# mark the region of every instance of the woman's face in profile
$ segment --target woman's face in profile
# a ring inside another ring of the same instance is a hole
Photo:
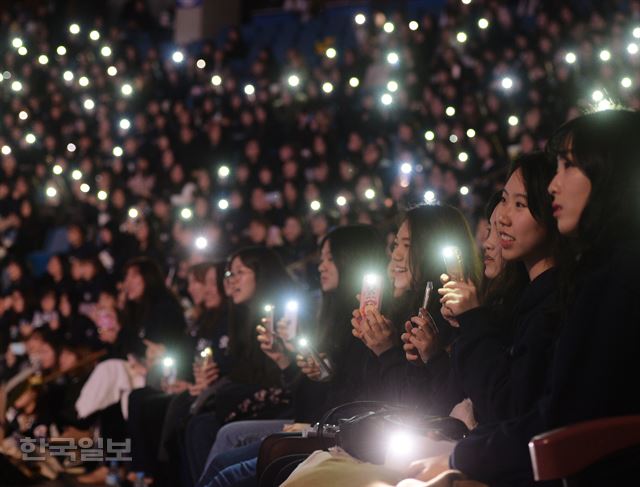
[[[412,275],[409,264],[411,241],[408,222],[406,220],[400,227],[397,233],[392,247],[391,262],[389,268],[390,274],[393,280],[394,290],[406,290],[410,289],[412,280]]]
[[[245,265],[239,257],[235,257],[231,263],[229,279],[230,293],[231,298],[234,304],[240,304],[245,303],[252,299],[255,294],[256,288],[256,277],[254,271]]]

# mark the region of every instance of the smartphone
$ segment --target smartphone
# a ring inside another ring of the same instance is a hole
[[[454,246],[449,246],[444,249],[442,253],[445,265],[447,275],[454,281],[464,281],[464,270],[462,256],[458,247]]]
[[[428,281],[426,285],[425,290],[422,306],[419,311],[418,316],[426,320],[433,333],[436,334],[440,332],[433,318],[428,311],[428,308],[433,289],[433,281]],[[412,325],[415,329],[416,326],[413,322]]]
[[[275,306],[270,304],[266,304],[264,308],[265,313],[264,317],[265,321],[264,325],[268,332],[269,331],[271,337],[273,337],[274,331],[275,310]],[[268,345],[272,345],[272,341],[268,344]]]
[[[374,274],[366,274],[363,279],[362,289],[360,295],[360,311],[363,316],[368,309],[375,309],[380,310],[382,298],[382,292],[383,282],[381,276]]]
[[[298,332],[298,316],[299,306],[298,302],[293,300],[288,302],[285,307],[285,313],[283,318],[286,323],[286,328],[282,334],[281,333],[281,338],[287,341],[292,341],[296,336]]]
[[[310,357],[313,361],[320,369],[321,373],[320,380],[323,380],[329,377],[334,373],[331,366],[327,359],[323,359],[315,349],[309,342],[306,338],[301,338],[298,342],[298,349],[302,355],[306,357]]]
[[[24,342],[13,342],[9,344],[9,348],[12,354],[17,356],[21,356],[26,354],[26,346]]]

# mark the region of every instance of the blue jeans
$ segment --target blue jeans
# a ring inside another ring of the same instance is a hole
[[[256,476],[257,460],[261,443],[259,440],[249,445],[236,448],[216,456],[209,464],[207,468],[198,482],[196,487],[247,486],[255,486],[257,482]]]

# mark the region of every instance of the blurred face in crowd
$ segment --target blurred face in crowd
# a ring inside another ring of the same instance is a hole
[[[412,275],[409,264],[411,240],[410,236],[409,225],[406,220],[400,227],[397,233],[392,247],[390,271],[395,289],[401,289],[405,290],[411,288]]]
[[[210,268],[207,272],[205,276],[205,280],[203,288],[204,297],[204,301],[205,307],[210,308],[215,308],[219,307],[222,301],[222,297],[220,294],[217,282],[217,272],[216,268]]]
[[[239,257],[235,257],[232,261],[230,267],[230,274],[229,278],[230,286],[230,295],[234,304],[239,304],[247,302],[254,296],[256,289],[256,277],[254,271],[245,265]]]
[[[63,274],[62,264],[59,257],[54,256],[50,258],[47,264],[47,272],[55,278],[61,278]]]
[[[72,247],[78,247],[83,244],[83,239],[82,234],[79,228],[75,225],[69,227],[67,231],[67,236],[69,243]]]
[[[51,369],[56,366],[57,358],[56,353],[53,347],[49,343],[43,342],[37,354],[39,358],[40,363],[43,369]]]
[[[330,244],[329,240],[326,240],[321,250],[320,259],[318,270],[320,274],[320,282],[322,291],[325,292],[331,291],[337,289],[339,282],[339,274],[331,253]]]
[[[507,261],[522,261],[526,263],[538,259],[544,251],[547,233],[543,226],[535,220],[528,207],[527,195],[520,168],[512,174],[504,188],[501,200],[496,210],[498,214],[498,228],[503,259]]]
[[[198,280],[193,272],[188,273],[188,285],[187,289],[190,296],[195,306],[197,306],[202,304],[204,300],[204,283]]]
[[[553,197],[553,214],[557,221],[559,232],[564,235],[570,235],[576,231],[583,211],[588,201],[592,187],[591,182],[584,172],[576,165],[572,155],[568,154],[565,156],[558,156],[557,165],[557,171],[549,186],[548,190]]]
[[[123,285],[127,299],[134,301],[141,299],[144,293],[145,288],[145,284],[142,276],[139,271],[136,267],[131,267],[127,270],[123,284]]]
[[[487,226],[488,231],[487,236],[482,245],[484,258],[484,263],[485,267],[484,272],[486,278],[493,279],[498,276],[504,266],[501,250],[500,241],[497,225],[497,207],[493,212]]]
[[[72,351],[65,348],[60,352],[59,361],[59,367],[60,371],[64,373],[72,369],[78,363],[78,359],[76,355]]]
[[[283,235],[286,241],[291,242],[295,242],[302,234],[302,226],[300,222],[297,218],[287,218],[283,227]]]
[[[56,306],[56,303],[55,294],[51,293],[46,293],[41,299],[40,304],[43,312],[49,312],[55,310]]]

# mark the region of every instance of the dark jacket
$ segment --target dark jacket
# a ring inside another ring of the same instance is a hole
[[[495,314],[481,306],[459,315],[460,335],[453,348],[453,361],[457,376],[462,382],[462,388],[471,400],[479,423],[490,423],[515,417],[526,412],[543,393],[547,372],[553,353],[553,342],[557,332],[559,317],[557,313],[557,273],[555,269],[549,269],[540,275],[526,287],[515,308],[511,320],[513,324],[513,338],[510,344],[506,342],[509,326],[499,322]]]
[[[640,414],[640,389],[633,385],[634,378],[640,377],[640,364],[637,360],[637,349],[640,342],[640,291],[640,256],[638,242],[616,245],[582,267],[583,271],[574,282],[577,289],[557,338],[553,359],[546,382],[546,393],[524,413],[513,419],[480,428],[464,440],[458,443],[451,458],[451,464],[473,478],[495,485],[529,485],[533,483],[532,468],[527,444],[533,436],[558,427],[592,419],[614,416]],[[616,485],[612,475],[620,475],[620,479],[638,478],[640,462],[636,455],[635,459],[590,473],[589,485]]]

